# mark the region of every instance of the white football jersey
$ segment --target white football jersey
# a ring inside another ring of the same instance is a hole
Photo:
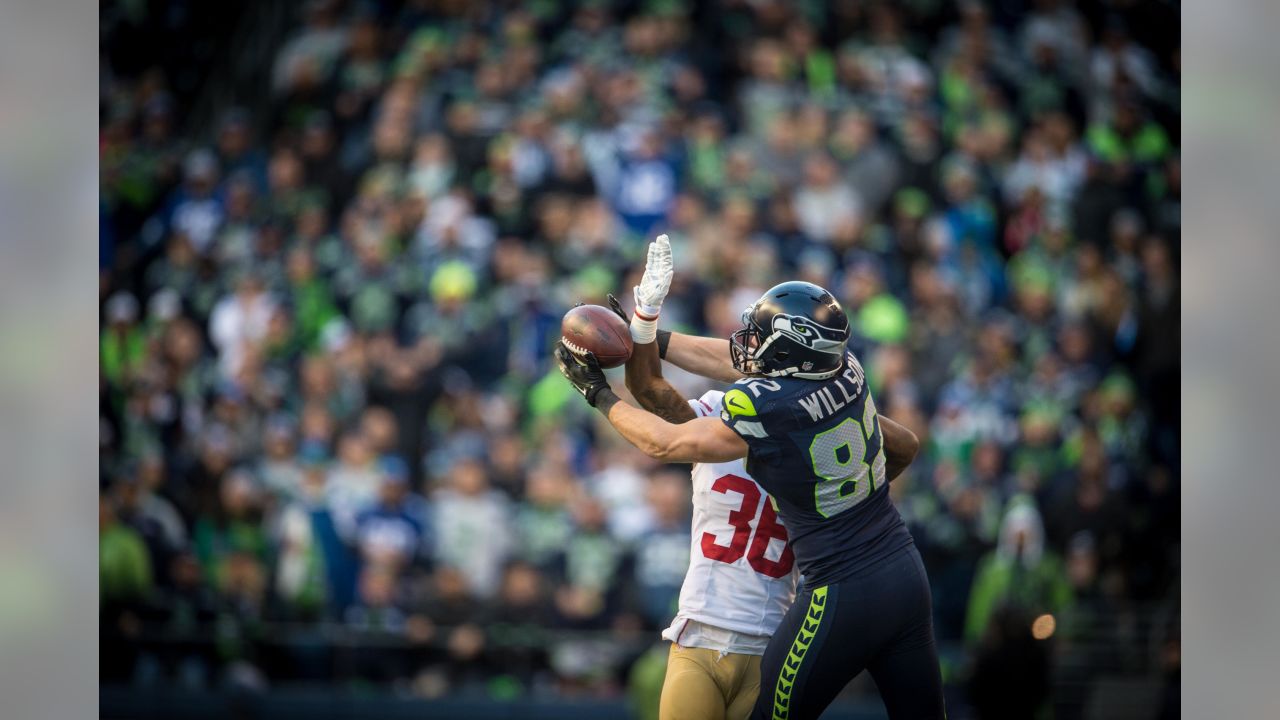
[[[753,636],[771,636],[793,601],[798,575],[785,530],[768,494],[747,474],[743,459],[730,462],[694,464],[692,471],[693,507],[690,564],[680,592],[678,615],[662,636],[678,643],[691,621],[707,625]],[[714,390],[689,403],[699,417],[718,417],[722,408],[723,391]]]

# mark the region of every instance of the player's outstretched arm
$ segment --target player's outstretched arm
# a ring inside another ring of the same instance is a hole
[[[672,423],[679,424],[693,419],[697,416],[680,393],[663,377],[658,342],[634,343],[632,353],[625,366],[626,370],[625,380],[626,386],[642,408]],[[630,326],[631,321],[616,297],[610,293],[607,297],[610,308]]]
[[[632,354],[626,365],[625,383],[628,388],[642,408],[673,424],[680,424],[695,419],[696,415],[680,393],[662,376],[658,348],[656,343],[634,345]]]
[[[682,424],[672,424],[655,415],[622,401],[609,390],[600,395],[596,406],[626,440],[651,457],[668,462],[726,462],[746,457],[748,449],[747,443],[715,417],[696,418]]]
[[[674,271],[674,264],[669,237],[662,233],[648,247],[645,269],[640,284],[634,287],[635,318],[628,320],[633,341],[637,345],[657,342],[660,357],[691,373],[723,382],[734,382],[743,376],[733,368],[728,340],[685,335],[657,330],[657,324],[662,305],[670,288]],[[611,302],[617,312],[627,319],[615,302]]]
[[[729,340],[725,339],[671,333],[665,341],[663,359],[688,372],[711,379],[731,383],[745,377],[732,365]]]
[[[911,464],[919,449],[919,439],[913,432],[885,415],[879,415],[879,420],[885,454],[886,470],[887,477],[891,481],[899,475]]]
[[[598,362],[591,354],[580,358],[569,351],[562,343],[558,343],[554,353],[561,372],[592,406],[599,410],[626,440],[651,457],[670,462],[725,462],[746,457],[748,450],[747,443],[715,417],[697,418],[681,424],[673,424],[658,416],[622,401],[611,389]]]

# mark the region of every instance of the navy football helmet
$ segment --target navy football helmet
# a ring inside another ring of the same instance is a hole
[[[749,376],[789,376],[803,379],[820,380],[832,377],[842,371],[848,341],[851,335],[850,324],[841,306],[831,293],[813,283],[792,280],[773,287],[742,314],[743,327],[730,337],[731,358],[735,369]]]

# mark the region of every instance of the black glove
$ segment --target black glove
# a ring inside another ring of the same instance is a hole
[[[619,301],[612,293],[607,295],[608,306],[629,326],[631,322],[630,318],[623,309]]]
[[[554,354],[561,373],[584,397],[591,406],[595,408],[597,395],[603,390],[611,389],[601,367],[593,354],[587,353],[585,357],[580,357],[571,352],[562,342],[557,342]]]

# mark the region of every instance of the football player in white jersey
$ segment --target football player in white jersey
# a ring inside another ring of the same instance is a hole
[[[732,720],[748,717],[760,689],[760,659],[768,642],[794,599],[797,577],[787,534],[768,495],[747,473],[742,459],[721,463],[697,463],[692,468],[693,508],[690,564],[681,588],[678,613],[662,636],[672,642],[660,705],[660,720]],[[701,417],[719,417],[724,391],[712,390],[695,400],[687,400],[662,377],[659,344],[666,360],[696,373],[701,367],[696,339],[683,336],[673,344],[669,333],[646,332],[643,317],[656,318],[659,307],[642,296],[637,287],[637,320],[633,355],[626,365],[626,384],[641,406],[675,424]],[[669,284],[670,270],[652,251],[646,271],[650,286],[664,273]],[[616,299],[610,296],[610,306],[630,323]]]
[[[760,690],[760,661],[766,645],[795,597],[796,572],[786,533],[768,496],[745,470],[743,459],[722,463],[697,463],[692,468],[693,508],[690,564],[681,589],[677,615],[661,636],[672,642],[660,705],[660,720],[729,719],[747,718]],[[709,416],[717,418],[722,409],[723,391],[711,390],[698,399],[686,402],[660,375],[645,369],[659,366],[656,342],[637,346],[627,366],[627,384],[642,406],[674,423]]]
[[[678,614],[661,636],[672,642],[660,705],[660,720],[722,718],[729,720],[748,717],[760,688],[760,658],[771,636],[794,599],[796,584],[794,561],[785,531],[767,495],[745,470],[744,461],[694,464],[692,472],[693,498],[691,562],[681,588]],[[660,375],[657,343],[638,344],[627,366],[627,385],[643,407],[675,423],[708,416],[717,417],[722,410],[723,391],[714,390],[688,402]]]

